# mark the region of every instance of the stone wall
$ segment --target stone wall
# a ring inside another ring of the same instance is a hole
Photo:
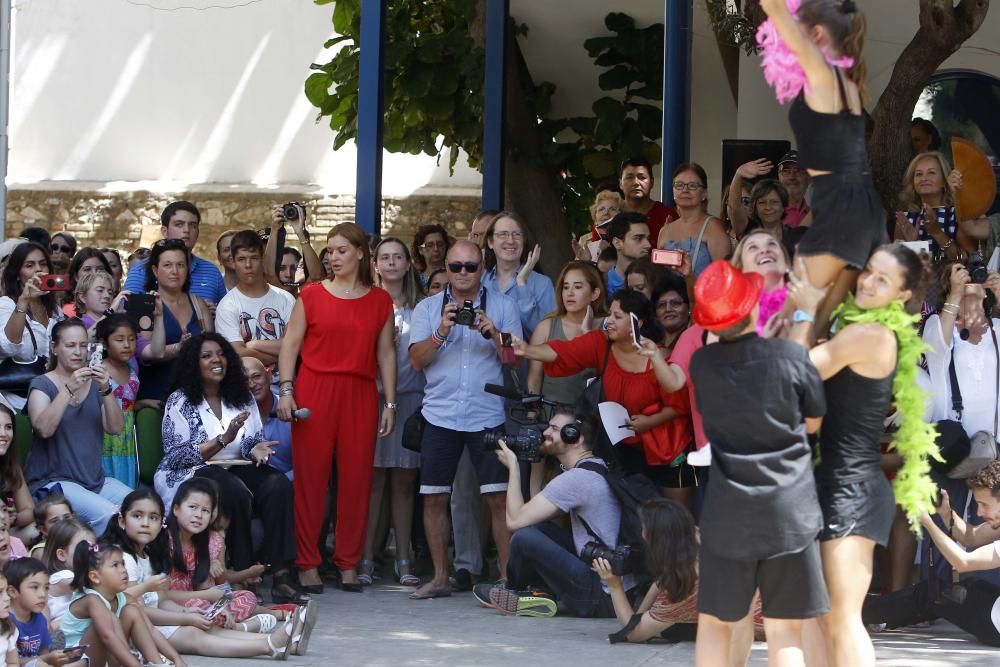
[[[114,247],[128,253],[141,246],[148,246],[160,237],[159,213],[171,200],[188,199],[198,206],[202,215],[201,233],[196,253],[212,260],[216,255],[214,244],[219,234],[227,229],[260,228],[269,225],[271,205],[300,200],[306,205],[309,229],[317,246],[321,246],[328,230],[338,223],[354,221],[355,201],[353,196],[318,196],[314,194],[223,192],[158,193],[145,191],[104,193],[91,191],[69,191],[13,189],[8,192],[6,237],[16,237],[26,225],[42,226],[51,232],[66,231],[73,233],[79,246]],[[449,197],[425,195],[383,200],[381,236],[399,236],[408,242],[421,224],[442,223],[455,237],[464,238],[479,208],[479,198],[468,196]]]

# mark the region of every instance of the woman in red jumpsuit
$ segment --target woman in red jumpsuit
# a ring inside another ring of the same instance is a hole
[[[287,421],[300,406],[311,409],[311,418],[293,423],[294,509],[298,567],[303,588],[310,593],[324,592],[317,570],[321,559],[317,542],[323,519],[332,463],[337,462],[337,507],[334,562],[340,571],[344,591],[360,592],[356,568],[364,547],[376,435],[387,435],[394,429],[396,412],[396,368],[393,305],[388,293],[373,286],[369,247],[362,229],[351,222],[335,226],[329,233],[326,250],[333,277],[310,285],[300,292],[283,337],[279,358],[280,378],[278,416]],[[379,395],[374,381],[378,370],[386,400],[379,424]],[[301,365],[296,378],[296,361],[301,356]]]

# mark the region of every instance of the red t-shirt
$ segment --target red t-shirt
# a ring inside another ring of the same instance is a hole
[[[356,299],[342,299],[329,292],[321,281],[309,285],[301,291],[299,297],[303,304],[307,327],[301,353],[302,365],[314,372],[353,375],[374,381],[378,367],[376,353],[378,335],[389,319],[393,318],[393,305],[391,297],[382,289],[373,286],[366,295]]]
[[[669,207],[658,201],[654,201],[653,206],[646,214],[650,231],[650,242],[655,248],[659,233],[663,226],[669,221],[677,219],[678,215],[675,209]],[[600,238],[595,225],[592,224],[592,231],[591,240],[596,242]]]
[[[669,361],[679,366],[683,371],[686,378],[685,389],[688,393],[691,417],[694,430],[696,448],[700,449],[709,443],[704,431],[702,416],[696,405],[694,385],[691,380],[690,371],[690,363],[694,353],[704,346],[704,336],[705,330],[696,325],[692,325],[682,333],[675,345]]]
[[[637,373],[627,372],[620,368],[612,353],[602,379],[606,400],[622,404],[631,415],[641,415],[645,409],[654,404],[672,405],[676,402],[660,387],[650,362],[645,370]],[[609,353],[607,333],[600,331],[592,331],[568,341],[550,341],[546,343],[558,354],[557,360],[543,365],[545,375],[556,377],[570,376],[587,369],[594,369],[599,372],[604,365],[605,356]],[[622,441],[630,444],[638,445],[638,436]]]

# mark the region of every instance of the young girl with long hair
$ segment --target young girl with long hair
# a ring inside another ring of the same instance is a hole
[[[138,490],[129,494],[123,501],[119,515],[109,525],[102,539],[121,547],[129,580],[128,594],[133,596],[143,605],[149,619],[177,651],[182,653],[218,657],[251,657],[259,655],[281,656],[287,653],[289,624],[281,624],[268,635],[220,628],[204,616],[200,607],[185,607],[181,603],[189,599],[221,598],[221,589],[188,592],[168,590],[170,565],[168,537],[162,526],[164,508],[162,500],[153,490]],[[304,647],[300,641],[298,648],[301,655]]]
[[[796,139],[800,166],[807,169],[813,181],[812,224],[798,247],[798,254],[804,256],[810,281],[816,287],[832,286],[816,316],[817,333],[825,337],[833,309],[843,301],[873,250],[882,243],[886,235],[883,209],[872,181],[866,145],[864,112],[866,68],[862,53],[867,21],[853,0],[761,0],[761,7],[769,17],[758,33],[758,43],[762,48],[765,77],[777,90],[779,103],[794,98],[788,117]]]
[[[159,633],[153,630],[141,608],[125,595],[128,579],[121,548],[105,542],[97,543],[84,540],[77,544],[73,554],[73,586],[74,593],[61,625],[67,649],[87,644],[86,654],[92,663],[102,664],[111,659],[126,667],[147,667],[153,665],[174,665],[182,667],[186,664],[181,657]],[[130,643],[136,647],[144,661],[140,662],[131,652]]]
[[[90,526],[76,517],[70,517],[57,522],[50,527],[41,559],[49,573],[49,616],[52,629],[58,629],[71,600],[73,592],[71,584],[73,579],[72,556],[77,545],[84,539],[95,543],[96,539]]]
[[[95,337],[104,347],[104,358],[103,365],[108,374],[111,389],[123,412],[124,428],[121,433],[104,433],[102,464],[105,474],[118,480],[132,488],[138,484],[135,432],[135,403],[139,389],[138,366],[136,362],[137,330],[132,320],[126,315],[114,314],[105,317],[97,323]],[[103,273],[92,276],[106,277]],[[89,276],[80,283],[87,283]]]
[[[12,534],[23,541],[31,543],[38,533],[34,526],[34,503],[19,462],[17,449],[14,445],[16,436],[15,429],[16,421],[14,412],[0,402],[0,495],[13,501],[13,505],[8,503],[5,510],[10,514],[8,524]]]
[[[820,538],[824,575],[830,597],[831,611],[820,619],[831,665],[875,665],[874,649],[862,620],[862,607],[871,582],[875,544],[887,545],[898,502],[913,525],[923,512],[933,511],[936,488],[929,476],[929,458],[937,453],[934,427],[923,420],[927,396],[917,383],[918,364],[925,347],[916,330],[917,315],[908,314],[905,303],[919,295],[925,267],[915,252],[896,243],[877,249],[858,278],[856,293],[834,311],[835,336],[810,350],[810,358],[825,382],[827,411],[819,438],[820,460],[815,472],[817,491],[824,523]],[[805,261],[797,261],[797,274],[789,277],[789,300],[806,316],[792,329],[792,339],[810,347],[811,315],[817,312],[825,293],[810,284]],[[904,461],[891,486],[881,468],[880,438],[884,430],[883,422],[893,401],[902,418],[892,446]]]
[[[175,596],[178,591],[197,592],[196,596],[183,600],[183,606],[205,610],[224,595],[223,589],[214,587],[215,579],[211,574],[212,563],[220,559],[224,543],[220,532],[211,529],[213,516],[217,506],[217,492],[215,484],[210,480],[194,477],[181,484],[174,497],[171,512],[166,522],[167,534],[167,555],[170,569],[170,595]],[[269,632],[277,626],[277,621],[272,611],[258,606],[256,595],[248,590],[234,590],[228,603],[215,620],[216,625],[252,632]],[[305,650],[315,621],[314,607],[301,607],[286,620],[285,632],[292,637],[290,652],[301,655]]]

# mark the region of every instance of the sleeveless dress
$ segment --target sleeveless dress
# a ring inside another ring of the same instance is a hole
[[[170,392],[175,359],[141,366],[139,370],[139,379],[140,383],[137,400],[146,399],[165,401]],[[163,307],[165,338],[166,345],[180,342],[184,330],[174,314],[164,303]],[[192,312],[191,318],[187,324],[186,329],[192,336],[199,335],[202,331],[201,322],[198,317],[198,311],[191,296],[187,294]]]
[[[668,239],[663,245],[663,249],[682,250],[691,258],[693,274],[697,277],[713,261],[707,243],[703,241],[704,234],[713,216],[707,216],[703,222],[697,237],[691,237],[681,240]]]
[[[560,403],[575,405],[579,399],[587,385],[588,380],[596,376],[595,369],[588,368],[569,376],[560,377],[543,374],[542,387],[541,392],[546,399]],[[564,330],[562,321],[560,317],[551,318],[550,330],[546,342],[568,340]]]
[[[110,380],[112,392],[123,412],[125,425],[121,434],[104,433],[102,465],[105,475],[114,478],[134,489],[138,481],[135,434],[134,430],[135,420],[134,404],[139,390],[138,368],[134,358],[129,360],[129,380],[124,384],[119,385],[112,376]]]
[[[789,113],[789,121],[796,139],[800,167],[832,173],[812,177],[813,188],[812,207],[813,221],[798,247],[798,253],[804,256],[826,254],[835,256],[851,267],[859,269],[864,267],[872,251],[887,240],[885,213],[872,181],[865,139],[865,116],[853,114],[848,106],[846,91],[839,68],[834,68],[843,109],[835,113],[822,113],[809,108],[801,92],[792,103]]]
[[[425,380],[422,372],[414,369],[409,362],[408,351],[410,344],[410,325],[414,309],[408,307],[400,308],[394,307],[394,316],[397,333],[396,354],[397,375],[396,400],[398,404],[396,426],[391,434],[379,437],[376,443],[374,458],[374,468],[395,468],[414,469],[420,467],[420,454],[402,447],[403,426],[408,418],[421,408]],[[385,398],[381,386],[381,381],[377,378],[377,384],[381,398],[380,404],[384,406]]]
[[[820,537],[822,541],[853,535],[869,538],[883,546],[887,544],[895,511],[895,501],[891,487],[881,469],[881,450],[879,440],[883,430],[883,421],[892,398],[892,384],[895,373],[876,379],[864,377],[846,367],[825,382],[827,410],[819,436],[820,462],[815,471],[818,495],[823,514],[824,524]]]
[[[74,594],[70,601],[70,605],[63,616],[60,628],[64,635],[66,648],[73,648],[79,645],[83,637],[89,629],[92,623],[92,619],[76,617],[72,612],[72,603],[89,595],[96,595],[115,616],[119,618],[127,602],[126,595],[122,592],[117,593],[115,597],[116,608],[112,609],[112,603],[94,589],[86,588],[83,592]]]
[[[232,590],[232,598],[226,607],[236,622],[241,622],[252,616],[257,606],[257,599],[255,594],[247,590]],[[173,569],[170,574],[170,590],[194,591],[192,577],[197,565],[195,550],[189,548],[183,550],[186,571]],[[211,531],[209,538],[209,556],[211,560],[218,560],[223,546],[223,539],[217,532]],[[183,606],[190,608],[197,608],[205,611],[212,607],[213,603],[205,599],[192,599],[186,601]],[[212,622],[216,625],[224,627],[226,620],[223,615],[219,613]]]

